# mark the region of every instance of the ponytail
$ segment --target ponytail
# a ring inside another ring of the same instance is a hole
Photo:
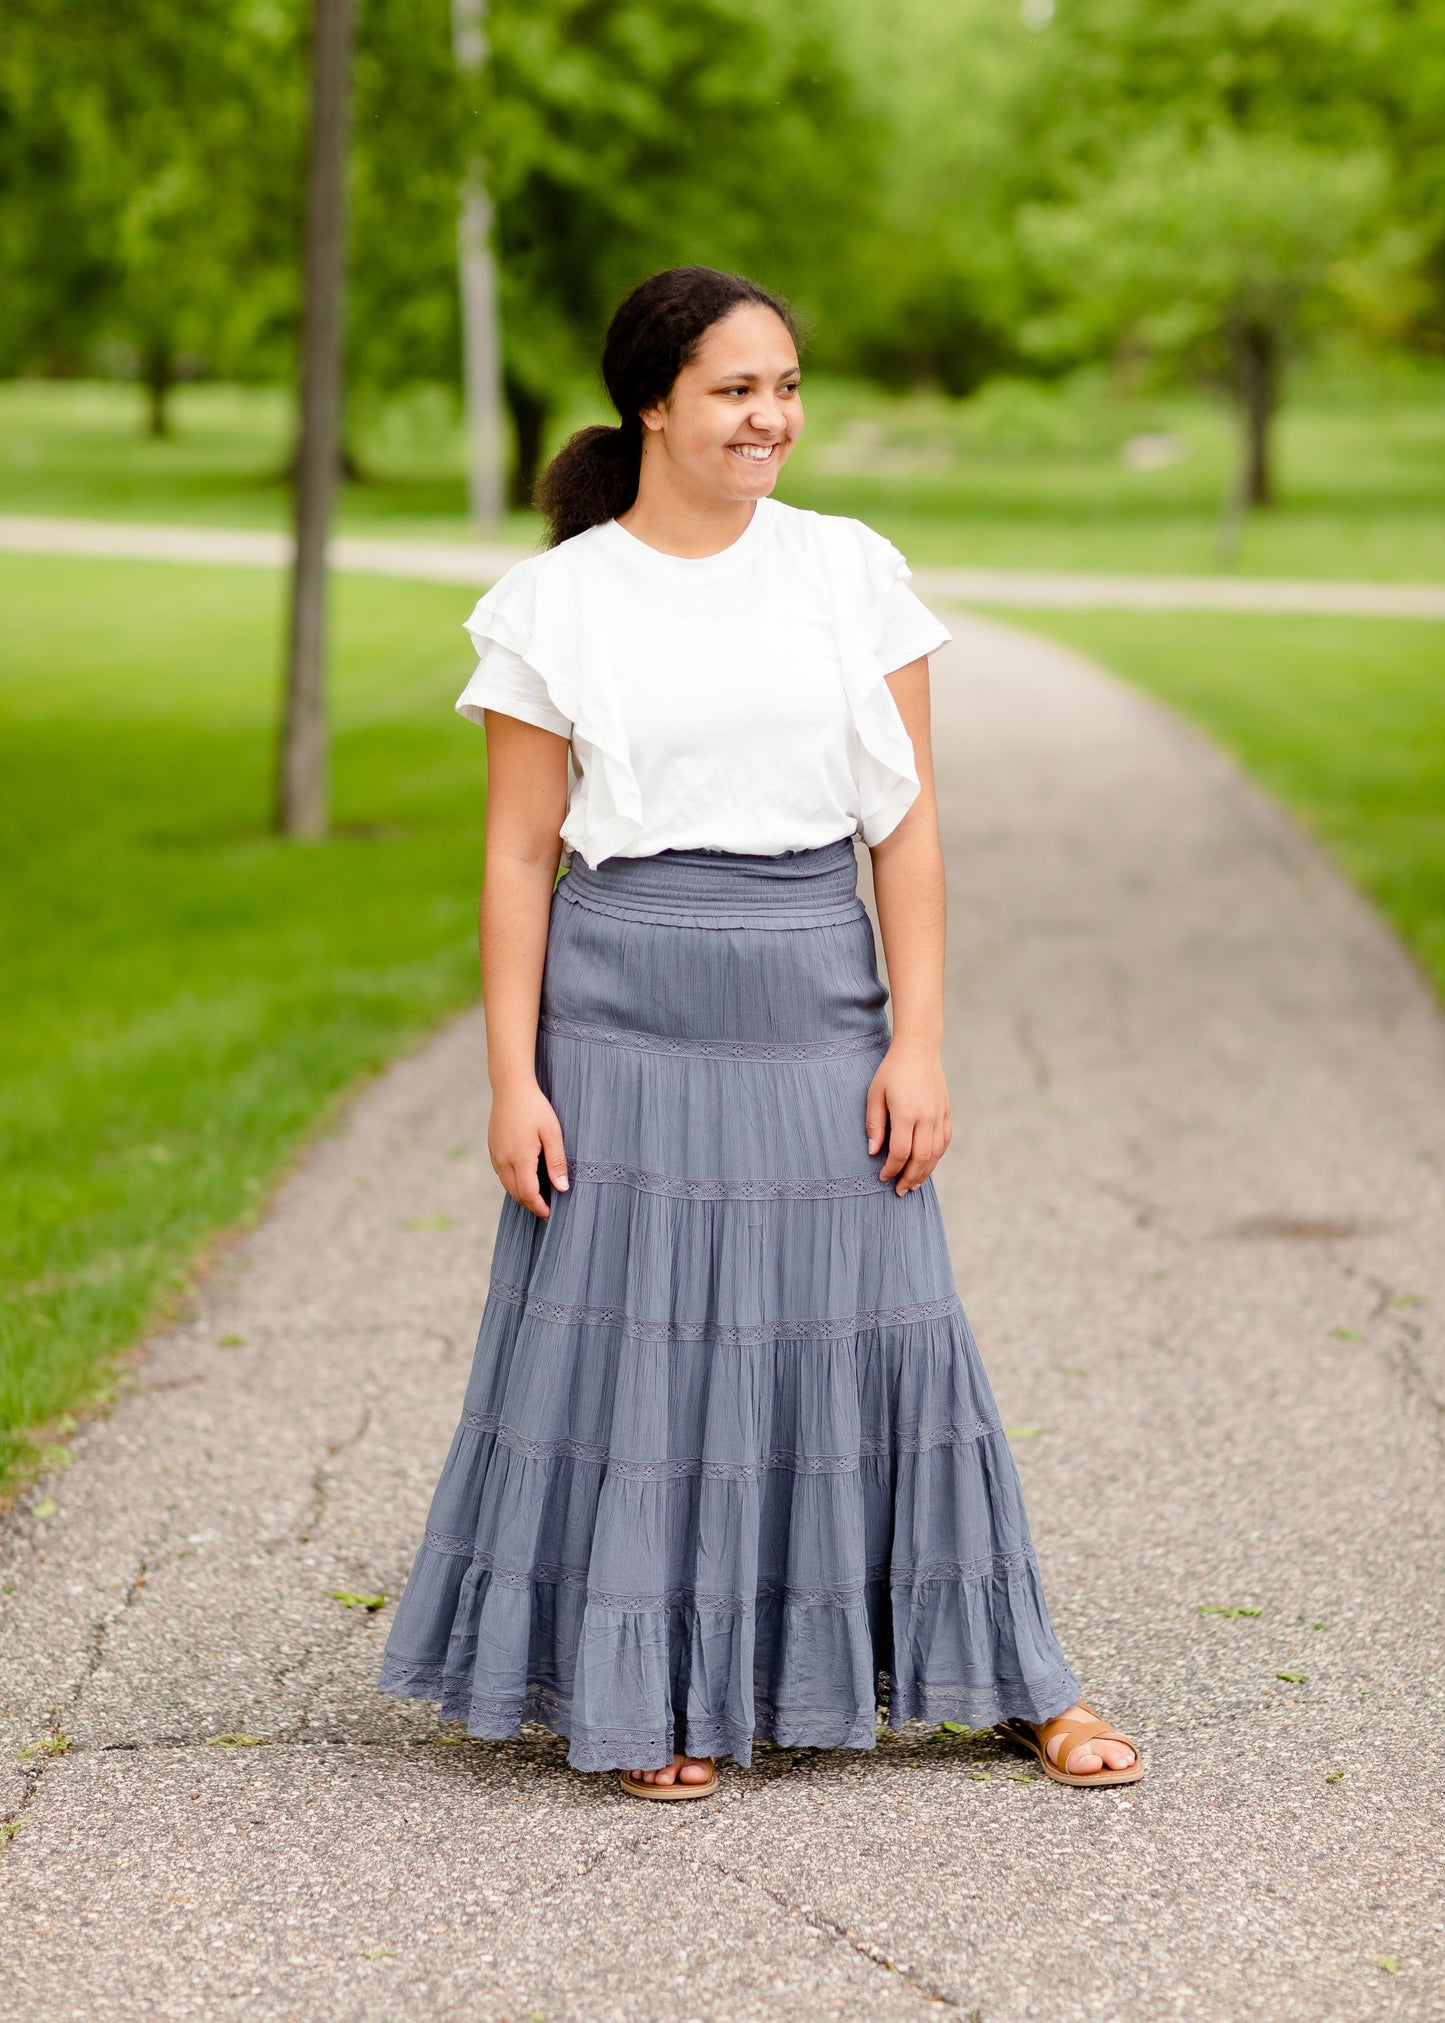
[[[620,304],[609,325],[602,360],[602,378],[621,422],[616,426],[592,425],[571,436],[544,472],[533,495],[535,504],[548,521],[548,546],[555,546],[590,527],[618,517],[636,501],[640,479],[643,438],[642,413],[666,399],[680,371],[691,361],[705,332],[739,306],[751,304],[774,311],[797,342],[798,331],[788,307],[746,277],[697,266],[666,269],[643,282]]]
[[[549,546],[555,546],[590,527],[618,517],[635,502],[639,484],[642,448],[642,425],[637,416],[617,426],[591,425],[571,435],[539,479],[534,495],[535,503],[549,523]]]

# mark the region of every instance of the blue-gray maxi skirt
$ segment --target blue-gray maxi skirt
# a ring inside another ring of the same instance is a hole
[[[467,1398],[385,1652],[381,1689],[434,1700],[478,1737],[508,1738],[530,1719],[570,1738],[569,1764],[580,1770],[658,1767],[677,1751],[749,1761],[755,1739],[787,1746],[873,1747],[880,1699],[889,1721],[1044,1719],[1072,1705],[1080,1690],[1051,1631],[1013,1459],[957,1292],[933,1181],[900,1198],[866,1147],[865,1094],[889,1041],[871,923],[857,894],[854,844],[845,840],[771,857],[689,850],[571,865],[551,903],[537,1052],[539,1079],[564,1129],[571,1189],[549,1194],[549,1221],[505,1200]]]

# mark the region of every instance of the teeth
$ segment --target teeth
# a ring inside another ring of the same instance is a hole
[[[731,445],[741,455],[749,460],[762,461],[770,457],[772,450],[772,445],[744,445]]]

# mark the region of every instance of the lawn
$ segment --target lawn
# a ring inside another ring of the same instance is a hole
[[[1218,404],[1188,392],[1122,394],[1098,374],[1082,374],[1057,386],[1001,381],[967,402],[921,393],[895,396],[821,375],[806,382],[808,427],[779,490],[792,503],[865,518],[893,537],[915,563],[1208,573],[1217,566],[1216,527],[1235,452],[1232,425]],[[1445,580],[1445,370],[1403,362],[1321,366],[1299,376],[1279,427],[1280,507],[1249,522],[1236,563],[1245,574]],[[195,385],[177,391],[173,439],[151,443],[140,434],[140,396],[117,384],[24,382],[0,385],[0,510],[238,526],[285,525],[289,400],[277,389]],[[460,439],[452,402],[439,390],[421,390],[359,417],[352,440],[367,480],[344,487],[340,524],[354,531],[456,537],[466,534]],[[512,514],[507,534],[530,546],[540,530],[532,515]],[[569,428],[596,413],[579,398],[562,419]]]
[[[285,846],[266,831],[283,589],[273,573],[0,558],[7,647],[0,675],[0,905],[4,919],[4,1065],[0,1107],[0,1465],[24,1453],[23,1431],[54,1421],[92,1391],[109,1353],[134,1341],[209,1234],[246,1213],[334,1097],[475,991],[474,912],[482,865],[485,740],[450,709],[474,659],[459,628],[469,599],[457,590],[350,578],[337,584],[335,682],[337,840],[318,846]]]
[[[1158,696],[1205,729],[1263,785],[1295,813],[1393,923],[1445,997],[1445,627],[1409,621],[1210,614],[1030,613],[1029,629],[1062,640]],[[1018,624],[1018,612],[997,615]]]

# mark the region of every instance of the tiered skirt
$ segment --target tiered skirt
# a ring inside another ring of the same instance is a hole
[[[865,1094],[890,1041],[870,919],[857,895],[854,845],[848,840],[768,858],[691,850],[570,867],[551,903],[536,1069],[564,1130],[570,1189],[548,1192],[550,1220],[505,1200],[464,1408],[385,1650],[381,1690],[433,1699],[477,1737],[508,1738],[532,1720],[568,1737],[577,1770],[660,1767],[678,1750],[750,1762],[752,1744],[872,1748],[878,1722],[1046,1720],[1079,1697],[1045,1607],[1015,1466],[957,1290],[933,1181],[900,1198],[866,1147]]]

